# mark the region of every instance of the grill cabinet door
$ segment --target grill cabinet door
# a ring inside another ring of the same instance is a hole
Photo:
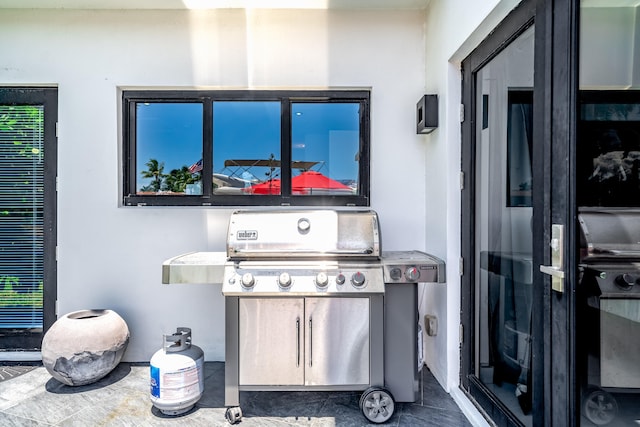
[[[303,349],[302,344],[303,340],[304,300],[300,298],[239,298],[239,385],[302,385],[304,373]]]
[[[369,383],[370,329],[370,313],[369,298],[306,298],[305,308],[306,312],[305,325],[306,370],[305,379],[305,385],[364,385]]]

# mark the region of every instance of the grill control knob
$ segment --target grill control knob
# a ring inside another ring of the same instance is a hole
[[[321,287],[322,288],[326,287],[328,285],[329,279],[326,273],[324,272],[319,272],[316,276],[315,281],[317,286]]]
[[[626,273],[624,274],[618,275],[615,280],[616,285],[621,288],[625,290],[629,290],[636,282],[636,277],[630,274]]]
[[[397,267],[394,267],[390,269],[390,276],[392,280],[396,281],[401,279],[402,273],[401,269]]]
[[[252,273],[244,273],[241,279],[242,286],[249,288],[254,286],[255,282],[255,279]]]
[[[408,281],[417,281],[420,276],[420,273],[418,269],[414,266],[410,267],[408,267],[405,272],[405,276]]]
[[[361,287],[364,285],[365,281],[365,275],[361,272],[357,272],[352,275],[351,279],[351,283],[356,287]]]
[[[298,229],[300,233],[305,234],[309,232],[311,226],[310,221],[306,218],[302,218],[298,220]]]
[[[344,274],[343,273],[339,273],[336,277],[336,282],[338,285],[342,285],[345,283],[346,279]]]
[[[286,272],[284,272],[279,275],[278,282],[281,287],[288,287],[292,284],[292,280],[290,274]]]

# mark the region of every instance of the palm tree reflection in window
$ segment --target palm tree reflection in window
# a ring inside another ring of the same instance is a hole
[[[145,164],[148,169],[141,172],[142,178],[149,179],[153,179],[150,183],[140,188],[140,191],[147,192],[159,192],[161,189],[163,180],[165,176],[163,172],[164,172],[164,162],[159,162],[155,159],[151,159]]]
[[[185,194],[189,184],[194,184],[200,181],[201,177],[200,172],[192,173],[188,166],[184,165],[178,169],[173,169],[167,174],[164,173],[164,163],[152,158],[145,164],[148,169],[140,172],[143,179],[152,179],[148,184],[141,187],[139,192],[148,192],[170,194]]]

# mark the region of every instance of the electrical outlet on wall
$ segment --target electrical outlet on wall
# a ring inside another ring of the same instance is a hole
[[[436,336],[437,334],[438,323],[437,322],[437,317],[434,315],[425,315],[425,326],[426,334],[429,336]]]

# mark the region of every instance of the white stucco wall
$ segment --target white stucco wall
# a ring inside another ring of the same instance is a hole
[[[437,337],[426,337],[426,362],[446,389],[458,386],[459,374],[460,273],[459,265],[461,236],[460,231],[460,179],[461,161],[460,120],[461,88],[460,63],[505,16],[519,2],[515,0],[484,0],[480,1],[458,0],[433,0],[428,9],[426,26],[426,74],[425,93],[438,93],[440,100],[439,106],[440,126],[436,131],[425,137],[427,182],[439,185],[427,185],[425,219],[429,225],[426,237],[426,250],[442,257],[447,262],[447,286],[425,285],[422,309],[425,314],[435,314],[448,329],[441,330]]]
[[[438,318],[440,329],[437,337],[425,337],[425,360],[431,371],[445,389],[450,392],[474,425],[486,425],[486,421],[458,388],[460,383],[460,255],[461,240],[472,236],[462,236],[460,226],[461,213],[460,206],[461,139],[460,126],[461,80],[460,64],[521,0],[432,0],[428,8],[425,29],[426,68],[425,93],[435,93],[439,95],[439,112],[440,126],[436,131],[425,137],[427,181],[425,203],[425,220],[428,225],[425,240],[426,251],[441,256],[447,263],[447,285],[425,284],[421,291],[421,315],[432,314]]]
[[[60,314],[84,308],[112,308],[122,315],[132,330],[125,361],[147,361],[162,344],[162,335],[180,326],[192,327],[194,343],[203,348],[207,360],[224,360],[224,307],[219,285],[161,285],[161,264],[167,258],[190,251],[224,251],[228,208],[120,207],[120,178],[119,87],[155,88],[208,86],[253,88],[372,87],[371,205],[380,215],[384,250],[425,249],[425,238],[433,205],[444,207],[447,174],[434,173],[430,167],[442,168],[434,156],[448,156],[448,140],[429,139],[415,134],[415,105],[425,88],[425,11],[410,10],[400,11],[298,10],[128,10],[1,10],[0,15],[0,37],[7,42],[0,44],[0,85],[53,84],[59,87],[58,194],[58,305]],[[428,241],[428,249],[443,257],[446,234],[439,230]],[[435,228],[446,224],[438,213]]]

